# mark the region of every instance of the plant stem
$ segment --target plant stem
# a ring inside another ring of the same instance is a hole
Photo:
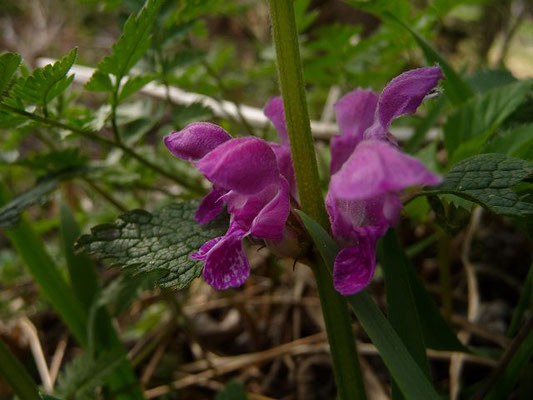
[[[287,0],[269,0],[272,25],[277,57],[277,64],[291,149],[299,196],[302,210],[328,230],[329,223],[321,190],[305,94],[302,68],[300,59],[293,1]],[[320,261],[314,263],[312,268],[316,279],[330,346],[338,392],[338,398],[342,400],[351,400],[362,399],[366,397],[347,305],[346,300],[334,290],[330,273],[324,263]],[[322,260],[318,255],[314,260]]]
[[[27,400],[41,400],[41,396],[35,383],[18,359],[17,360],[2,340],[0,340],[0,374],[5,380],[17,395],[19,398]]]
[[[277,57],[277,64],[286,120],[298,190],[303,211],[327,229],[329,224],[320,187],[319,177],[308,113],[303,78],[294,13],[293,1],[281,0],[269,0],[274,39]]]
[[[42,117],[36,114],[32,113],[4,104],[0,103],[0,110],[3,110],[20,115],[32,120],[51,126],[62,129],[68,130],[86,138],[100,143],[108,147],[114,147],[120,149],[146,167],[169,179],[183,187],[189,191],[196,194],[204,194],[203,188],[202,190],[200,183],[186,176],[178,176],[162,168],[156,164],[145,158],[133,150],[122,143],[118,143],[99,135],[95,132],[66,124],[52,119]]]

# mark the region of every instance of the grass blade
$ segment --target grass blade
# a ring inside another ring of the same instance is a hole
[[[60,315],[80,344],[84,345],[87,343],[86,338],[86,328],[87,314],[69,286],[62,276],[48,253],[45,249],[41,240],[26,219],[22,218],[18,225],[14,228],[5,231],[6,235],[18,253],[24,261],[30,273],[42,291],[44,295],[51,303],[54,308]],[[0,204],[6,204],[9,200],[9,195],[6,188],[0,183]]]
[[[460,104],[473,95],[473,92],[469,85],[457,74],[453,68],[432,46],[429,42],[409,26],[392,14],[386,11],[383,15],[389,19],[397,23],[407,30],[413,37],[423,52],[426,58],[429,63],[438,63],[442,69],[447,79],[443,84],[445,92],[450,99],[452,103],[456,105]]]
[[[441,399],[425,375],[415,361],[394,329],[365,290],[346,299],[354,311],[363,328],[377,348],[383,360],[404,396],[411,400],[422,400]],[[336,244],[326,231],[315,221],[300,210],[299,214],[326,264],[331,271],[338,248]]]
[[[27,400],[41,400],[38,388],[31,377],[18,359],[17,360],[2,340],[0,340],[0,374],[11,387],[16,394],[22,399]]]
[[[404,253],[399,244],[394,230],[390,228],[380,243],[378,252],[384,275],[387,301],[387,316],[392,326],[404,343],[414,360],[426,376],[430,378],[429,368],[419,314],[413,292],[410,283],[408,273],[409,265]],[[395,382],[393,382],[392,391],[392,399],[403,399]]]
[[[76,295],[82,304],[89,318],[91,309],[100,290],[96,268],[89,256],[83,253],[75,254],[74,249],[74,243],[80,235],[80,229],[66,202],[62,201],[60,205],[60,229],[65,255],[73,289]],[[95,312],[94,323],[90,324],[88,319],[87,324],[92,331],[88,333],[88,352],[99,354],[110,352],[117,354],[124,354],[125,350],[113,326],[107,310],[103,307],[99,307]],[[124,400],[131,399],[144,399],[137,379],[128,360],[123,359],[110,375],[106,379],[112,392],[124,391],[115,398]]]

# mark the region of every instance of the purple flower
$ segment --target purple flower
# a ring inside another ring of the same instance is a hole
[[[258,138],[250,137],[232,139],[228,133],[218,126],[208,123],[192,123],[182,130],[171,134],[164,138],[165,145],[173,155],[192,162],[204,176],[213,183],[213,188],[203,199],[195,216],[199,223],[207,223],[217,216],[225,205],[231,216],[229,228],[225,235],[206,242],[191,258],[204,261],[203,277],[214,289],[224,289],[241,286],[249,275],[250,266],[242,247],[242,239],[248,235],[275,242],[281,241],[284,236],[285,226],[289,213],[291,187],[287,179],[294,180],[287,138],[282,139],[282,145],[267,142]]]
[[[391,121],[399,116],[415,112],[427,94],[444,78],[439,66],[411,70],[402,74],[391,81],[379,96],[370,90],[356,90],[343,97],[336,105],[336,113],[341,135],[332,139],[331,150],[332,154],[331,169],[332,174],[326,204],[334,237],[342,247],[335,260],[333,278],[335,289],[344,295],[351,295],[364,289],[373,277],[376,263],[376,243],[389,227],[398,221],[402,205],[399,194],[408,187],[422,185],[437,185],[441,179],[430,172],[417,160],[401,152],[395,144],[388,131]]]

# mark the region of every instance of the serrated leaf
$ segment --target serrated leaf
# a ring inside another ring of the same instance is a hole
[[[58,378],[57,394],[65,399],[87,400],[91,400],[95,398],[95,389],[105,383],[105,381],[122,362],[124,359],[124,353],[116,351],[108,351],[102,353],[95,358],[88,352],[86,352],[69,363],[64,371]]]
[[[14,89],[14,94],[19,97],[32,103],[44,106],[68,87],[72,81],[73,75],[67,77],[68,72],[72,66],[77,56],[77,48],[74,48],[69,54],[53,64],[49,64],[42,68],[36,68],[31,75],[25,81],[23,85],[19,84]]]
[[[155,77],[151,75],[141,75],[143,76],[130,77],[125,84],[122,85],[118,98],[118,102],[121,102],[129,96],[140,90],[140,89],[153,80]]]
[[[515,128],[507,132],[506,132],[489,143],[485,149],[487,152],[491,152],[505,154],[509,156],[513,156],[518,158],[522,158],[523,150],[532,145],[533,143],[533,122],[532,124],[522,125]]]
[[[478,152],[499,126],[523,101],[527,95],[532,85],[532,81],[520,81],[515,83],[492,89],[479,96],[473,98],[455,110],[448,119],[444,127],[444,140],[448,156],[452,160],[452,164]]]
[[[131,15],[124,25],[122,34],[118,41],[113,45],[111,55],[107,56],[98,64],[97,71],[104,74],[111,74],[120,79],[125,76],[144,54],[150,45],[150,35],[152,26],[158,10],[162,3],[162,0],[147,0],[144,6],[137,15]]]
[[[96,71],[85,85],[85,89],[90,91],[101,92],[111,92],[113,89],[113,85],[111,80],[108,74],[103,73],[99,71]]]
[[[21,56],[15,53],[5,53],[0,56],[0,99],[8,87],[14,74],[18,68],[21,62]]]
[[[0,209],[0,228],[6,229],[15,227],[19,221],[21,213],[31,206],[37,204],[41,203],[46,199],[48,194],[52,192],[58,185],[62,181],[75,177],[87,171],[86,167],[66,170],[51,174],[39,179],[32,188],[15,197]]]
[[[205,226],[198,225],[193,217],[198,206],[198,201],[179,201],[152,213],[142,210],[134,210],[121,216],[112,224],[99,225],[92,228],[90,234],[82,236],[76,243],[76,249],[85,251],[101,259],[111,260],[112,265],[120,265],[136,273],[143,273],[155,271],[160,271],[166,275],[158,280],[158,284],[165,287],[175,287],[179,289],[186,287],[192,280],[200,275],[203,267],[202,263],[188,258],[192,252],[198,250],[203,243],[224,233],[223,224],[218,220]]]
[[[524,160],[508,157],[504,155],[491,153],[472,157],[460,162],[445,175],[443,183],[435,189],[424,192],[422,194],[438,194],[449,193],[477,203],[497,214],[512,216],[525,216],[533,214],[533,204],[524,201],[512,190],[513,186],[533,173],[533,164]]]

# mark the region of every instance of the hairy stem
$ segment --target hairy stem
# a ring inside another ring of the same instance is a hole
[[[279,77],[298,191],[302,210],[328,230],[329,223],[321,190],[306,100],[301,62],[299,52],[293,2],[289,0],[269,0]],[[312,268],[316,279],[330,346],[338,392],[339,399],[345,400],[365,399],[363,379],[361,373],[346,300],[333,289],[332,278],[323,262],[315,262]],[[318,261],[321,257],[315,257]]]

